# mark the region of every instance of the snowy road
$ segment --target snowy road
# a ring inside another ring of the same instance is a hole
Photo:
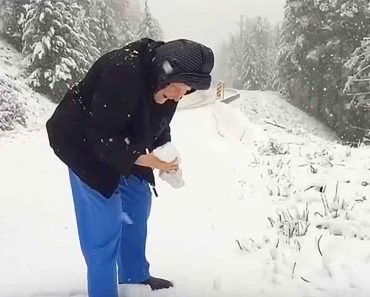
[[[190,95],[189,95],[179,102],[178,110],[192,109],[202,107],[209,105],[211,105],[217,101],[219,101],[218,100],[216,96],[216,91],[215,89],[211,89],[207,91],[199,91]],[[224,98],[223,102],[227,103],[235,100],[236,99],[240,98],[240,91],[236,90],[237,89],[226,88],[224,92]]]

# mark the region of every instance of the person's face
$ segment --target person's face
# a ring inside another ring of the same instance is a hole
[[[165,87],[165,88],[161,89],[154,94],[154,99],[156,103],[161,104],[165,103],[167,100],[171,100],[178,101],[186,94],[186,92],[191,90],[191,87],[190,87],[183,83],[172,83]]]

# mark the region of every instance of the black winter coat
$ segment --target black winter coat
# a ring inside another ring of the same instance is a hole
[[[132,174],[138,174],[154,186],[154,177],[152,169],[135,165],[136,158],[171,140],[169,124],[176,109],[177,103],[171,100],[162,105],[155,103],[153,96],[155,88],[153,84],[156,75],[151,69],[151,62],[154,56],[154,49],[162,44],[149,39],[144,39],[108,53],[96,61],[83,80],[67,92],[46,125],[50,144],[56,154],[82,181],[108,198],[113,194],[117,187],[121,176],[128,176]]]

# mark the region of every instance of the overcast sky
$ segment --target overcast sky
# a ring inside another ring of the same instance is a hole
[[[273,24],[283,19],[284,5],[286,0],[148,0],[149,6],[153,14],[159,21],[165,34],[165,40],[181,38],[186,38],[201,42],[212,47],[217,46],[221,41],[226,39],[232,33],[237,32],[239,19],[241,14],[251,17],[260,16],[267,17]],[[145,0],[141,0],[143,4]]]

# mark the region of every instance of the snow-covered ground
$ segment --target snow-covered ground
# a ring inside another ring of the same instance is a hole
[[[241,98],[230,105],[219,103],[195,109],[180,110],[175,116],[172,126],[174,143],[180,152],[186,187],[176,190],[164,183],[158,182],[159,199],[155,197],[149,226],[148,256],[153,275],[171,278],[175,283],[175,288],[153,293],[139,287],[121,289],[122,296],[141,296],[197,297],[210,296],[317,297],[368,296],[370,292],[368,277],[370,271],[370,148],[349,148],[336,143],[334,135],[314,120],[290,105],[272,92],[241,92]],[[0,296],[9,297],[35,296],[52,297],[86,296],[85,267],[79,247],[72,200],[68,182],[67,168],[52,154],[43,125],[52,111],[45,107],[45,114],[27,128],[0,134],[0,197],[2,204],[0,211]],[[37,105],[29,107],[31,112],[39,110]]]

